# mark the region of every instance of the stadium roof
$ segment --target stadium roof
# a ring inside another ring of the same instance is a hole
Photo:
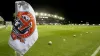
[[[4,21],[4,20],[0,15],[0,21]]]
[[[51,14],[46,13],[42,13],[41,11],[41,13],[37,12],[35,12],[36,16],[44,16],[51,17],[57,19],[64,20],[64,18],[60,16]]]

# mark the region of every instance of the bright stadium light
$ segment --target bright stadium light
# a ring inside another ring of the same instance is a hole
[[[66,18],[61,18],[64,20]]]
[[[45,16],[47,16],[46,12],[44,15]]]
[[[37,17],[39,13],[37,12],[35,14]]]
[[[59,19],[63,19],[61,16]]]
[[[57,18],[57,15],[54,15],[55,18]]]
[[[45,13],[40,13],[41,16],[45,15],[43,14]]]
[[[46,18],[51,17],[63,20],[66,19],[57,15],[49,14],[41,12],[42,13],[36,12],[35,11],[35,15],[38,16],[48,16],[43,18]],[[38,17],[41,18],[43,17]]]
[[[52,15],[48,14],[46,15],[50,17]]]

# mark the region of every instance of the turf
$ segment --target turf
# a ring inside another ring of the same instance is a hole
[[[99,51],[96,56],[100,56],[100,49]]]
[[[26,56],[91,56],[91,55],[96,49],[100,44],[100,26],[79,26],[75,25],[77,26],[67,25],[38,25],[38,29],[39,37],[37,41],[36,42],[25,55]],[[9,47],[8,42],[8,41],[10,34],[11,30],[9,26],[7,29],[3,28],[4,29],[0,29],[0,39],[1,37],[0,42],[0,56],[14,56],[14,51],[13,49]],[[52,41],[52,45],[48,45],[49,40],[50,41]],[[76,35],[76,37],[73,37],[73,35]],[[66,41],[63,41],[63,39],[66,39]],[[85,32],[89,32],[88,34]],[[99,53],[98,55],[100,55]],[[81,34],[83,35],[80,35]]]

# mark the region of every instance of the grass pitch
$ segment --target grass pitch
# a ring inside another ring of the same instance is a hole
[[[100,49],[99,51],[96,56],[100,56]]]
[[[79,25],[81,26],[74,25],[76,26],[68,25],[39,25],[38,28],[39,37],[37,41],[36,42],[25,55],[26,56],[91,56],[92,53],[97,49],[100,44],[100,26],[83,26]],[[0,42],[0,56],[14,56],[15,54],[14,55],[14,51],[10,46],[9,48],[8,42],[11,30],[9,26],[7,29],[3,28],[0,29],[0,39],[1,37]],[[52,45],[48,45],[49,40],[50,41],[52,41]],[[96,55],[99,55],[100,56],[100,52]],[[73,35],[76,35],[76,37],[73,37]],[[63,41],[63,39],[66,39],[66,41]],[[85,33],[88,32],[88,34]],[[80,35],[81,34],[83,35]]]

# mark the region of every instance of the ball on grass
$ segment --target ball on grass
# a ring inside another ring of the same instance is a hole
[[[66,41],[66,39],[63,39],[63,41]]]
[[[89,33],[87,32],[86,32],[87,34]]]
[[[52,41],[50,41],[49,40],[48,45],[52,45]]]
[[[76,37],[76,35],[73,35],[73,37]]]

